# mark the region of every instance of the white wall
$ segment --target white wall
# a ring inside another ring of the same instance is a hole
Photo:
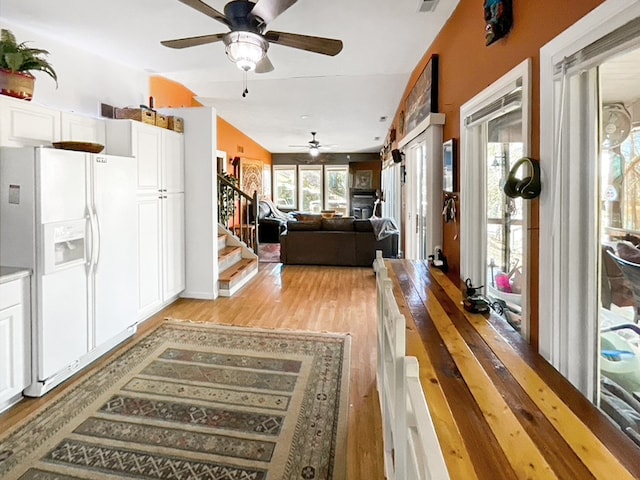
[[[218,296],[217,236],[218,232],[216,157],[217,145],[217,122],[216,109],[209,107],[195,108],[161,109],[163,113],[184,117],[185,163],[185,219],[186,289],[180,296],[189,298],[213,299]]]
[[[19,25],[13,24],[0,17],[0,27],[8,29],[15,35],[18,42],[28,41],[30,47],[48,50],[50,54],[47,58],[58,75],[58,88],[49,76],[40,72],[33,72],[36,78],[33,102],[68,111],[73,111],[96,117],[100,116],[100,102],[119,107],[147,104],[149,96],[149,73],[123,65],[61,42]]]

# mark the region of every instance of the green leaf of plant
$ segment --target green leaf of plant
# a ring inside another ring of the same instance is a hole
[[[12,32],[6,29],[2,29],[0,32],[0,40],[3,44],[12,45],[17,47],[17,42],[14,35],[13,36]]]
[[[13,72],[21,71],[20,70],[24,60],[22,53],[5,53],[4,57],[7,65],[9,69]]]
[[[44,72],[53,78],[57,82],[57,76],[51,64],[43,57],[49,54],[47,50],[36,48],[31,48],[27,46],[27,42],[17,43],[14,35],[8,30],[4,29],[0,29],[0,68],[6,69],[15,72],[28,72],[32,70],[38,70]]]

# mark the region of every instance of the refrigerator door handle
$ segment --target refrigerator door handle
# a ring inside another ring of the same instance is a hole
[[[100,224],[98,215],[97,215],[94,210],[94,216],[96,224],[97,229],[97,233],[96,237],[97,241],[97,246],[94,264],[96,270],[98,265],[100,257],[101,241],[101,235]]]
[[[99,240],[100,232],[98,220],[95,210],[91,209],[89,211],[89,215],[91,227],[91,257],[90,263],[91,267],[89,271],[92,272],[94,271],[98,261],[99,251]]]
[[[92,216],[90,211],[85,217],[87,225],[88,237],[84,239],[87,251],[85,252],[86,258],[85,264],[87,273],[90,274],[93,269],[94,246],[93,245],[95,234],[93,226],[93,221]]]

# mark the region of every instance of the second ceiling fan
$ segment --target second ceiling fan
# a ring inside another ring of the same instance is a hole
[[[289,145],[289,147],[293,147],[298,148],[307,147],[309,150],[309,154],[313,157],[317,157],[320,152],[320,148],[331,148],[335,145],[321,145],[319,141],[316,138],[317,132],[311,132],[312,138],[307,145]]]
[[[269,30],[265,32],[266,26],[296,2],[298,0],[259,0],[255,3],[247,0],[234,0],[225,5],[223,14],[201,0],[178,0],[181,2],[227,26],[231,32],[213,34],[162,41],[161,45],[179,49],[222,41],[225,45],[227,56],[240,68],[245,71],[254,71],[258,73],[271,72],[274,68],[267,55],[267,51],[271,43],[331,56],[336,56],[342,49],[343,45],[341,40]]]

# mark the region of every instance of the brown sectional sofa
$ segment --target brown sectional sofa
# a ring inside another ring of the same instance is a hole
[[[398,234],[392,234],[380,240],[377,239],[370,221],[366,219],[362,220],[348,217],[346,218],[317,218],[287,222],[287,232],[280,235],[280,255],[282,264],[348,266],[371,266],[375,258],[375,250],[382,250],[384,258],[397,258],[398,250]]]

